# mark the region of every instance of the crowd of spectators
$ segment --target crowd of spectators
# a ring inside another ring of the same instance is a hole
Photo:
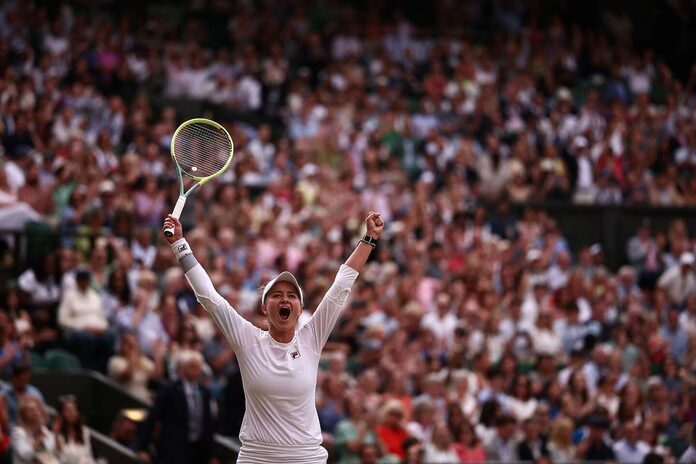
[[[49,9],[23,0],[0,4],[0,226],[7,231],[42,221],[58,234],[58,244],[1,289],[0,373],[21,372],[31,353],[62,347],[77,355],[83,367],[106,373],[138,397],[153,401],[159,388],[179,379],[180,365],[201,352],[203,384],[219,404],[216,430],[235,436],[241,423],[239,376],[233,351],[192,294],[159,229],[179,194],[168,156],[171,135],[182,118],[169,102],[186,99],[211,103],[235,139],[233,168],[190,198],[182,217],[190,245],[220,291],[241,314],[263,328],[258,288],[283,269],[291,270],[303,284],[308,317],[329,285],[334,271],[361,234],[360,221],[366,210],[380,211],[388,227],[326,348],[316,402],[327,448],[337,462],[440,462],[600,460],[674,462],[689,445],[691,425],[696,419],[696,279],[693,268],[696,239],[680,219],[661,231],[646,218],[626,245],[627,263],[616,272],[605,267],[601,244],[585,247],[566,241],[553,217],[533,207],[516,217],[510,205],[540,201],[665,206],[696,205],[696,69],[682,82],[653,51],[632,49],[630,20],[607,12],[601,28],[589,30],[516,1],[435,2],[440,28],[423,27],[398,10],[358,9],[339,2],[196,2],[183,15],[113,16],[95,6],[57,2]],[[3,433],[42,449],[59,447],[63,438],[88,444],[79,427],[55,434],[46,428],[40,400],[19,400],[0,423]],[[118,417],[114,433],[132,436],[131,423]],[[60,412],[77,424],[71,406]],[[151,451],[143,440],[133,450]]]

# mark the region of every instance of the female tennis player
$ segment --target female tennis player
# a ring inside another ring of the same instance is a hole
[[[365,264],[384,228],[384,222],[378,213],[370,211],[366,218],[367,233],[359,242],[350,256],[340,268],[333,283],[309,321],[297,331],[296,325],[304,304],[302,288],[290,272],[284,271],[265,285],[261,296],[262,310],[269,320],[269,331],[261,330],[239,315],[234,309],[214,288],[210,278],[195,258],[183,235],[180,222],[170,214],[164,221],[164,229],[173,230],[173,235],[164,237],[172,247],[198,300],[219,326],[234,349],[239,363],[245,393],[246,407],[240,434],[242,445],[237,462],[241,464],[285,463],[325,464],[329,453],[321,447],[322,435],[315,405],[315,394],[320,353],[340,315],[355,280]]]

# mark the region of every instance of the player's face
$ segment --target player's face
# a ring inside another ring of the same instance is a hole
[[[266,296],[265,301],[266,314],[272,329],[284,332],[294,329],[302,310],[300,300],[298,289],[288,282],[277,282],[271,289]]]

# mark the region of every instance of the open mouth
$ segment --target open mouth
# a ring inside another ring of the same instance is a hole
[[[285,320],[289,319],[291,312],[290,308],[285,306],[280,308],[279,315],[281,319],[281,320]]]

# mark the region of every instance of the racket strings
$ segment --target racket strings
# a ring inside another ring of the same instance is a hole
[[[204,123],[193,123],[181,129],[176,138],[174,148],[174,156],[182,171],[194,177],[206,177],[214,175],[224,168],[231,155],[232,147],[229,140],[224,131]]]

